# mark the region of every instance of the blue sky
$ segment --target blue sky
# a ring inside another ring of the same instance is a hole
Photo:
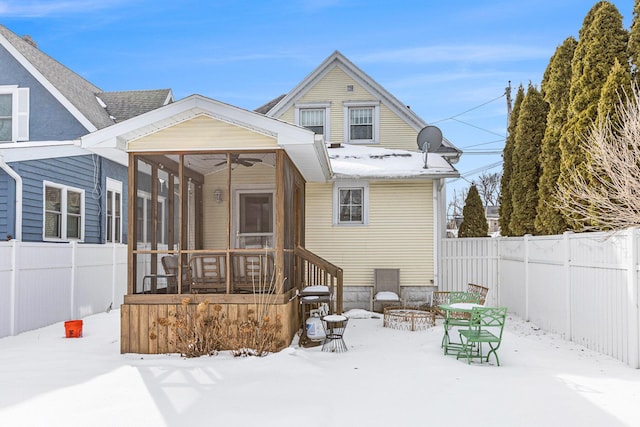
[[[248,109],[253,109],[290,90],[335,50],[340,51],[425,120],[441,128],[445,137],[467,153],[456,166],[467,180],[473,180],[480,172],[499,172],[507,119],[505,88],[510,80],[515,92],[519,83],[539,85],[544,71],[557,46],[568,36],[577,36],[585,15],[596,0],[530,0],[521,2],[496,0],[405,1],[321,0],[262,1],[66,0],[56,1],[0,0],[0,22],[19,35],[30,34],[42,50],[106,91],[171,88],[177,99],[196,93]],[[612,1],[623,16],[626,29],[631,25],[633,0]],[[449,183],[449,193],[469,186],[463,179]]]

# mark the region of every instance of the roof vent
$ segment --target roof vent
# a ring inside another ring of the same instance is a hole
[[[354,85],[347,85],[346,89],[348,93],[349,92],[353,92],[354,90]]]
[[[36,48],[37,48],[37,44],[32,38],[30,35],[24,35],[22,38],[25,42]]]

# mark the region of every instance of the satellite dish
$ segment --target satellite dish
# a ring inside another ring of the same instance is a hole
[[[438,127],[434,126],[426,126],[418,133],[417,140],[417,144],[421,151],[425,152],[435,152],[442,144],[442,138],[443,140],[442,131]]]

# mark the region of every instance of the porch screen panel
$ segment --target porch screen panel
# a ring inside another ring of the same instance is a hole
[[[290,160],[285,157],[284,172],[284,180],[283,184],[284,192],[284,250],[284,278],[287,278],[284,282],[284,291],[287,291],[295,286],[294,279],[294,256],[296,227],[295,196],[296,189],[295,180],[296,171],[292,166]]]

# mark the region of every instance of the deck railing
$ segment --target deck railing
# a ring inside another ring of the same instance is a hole
[[[296,264],[296,285],[300,287],[299,290],[307,286],[328,286],[332,295],[332,311],[336,313],[343,313],[343,270],[339,267],[302,247],[295,248]]]

